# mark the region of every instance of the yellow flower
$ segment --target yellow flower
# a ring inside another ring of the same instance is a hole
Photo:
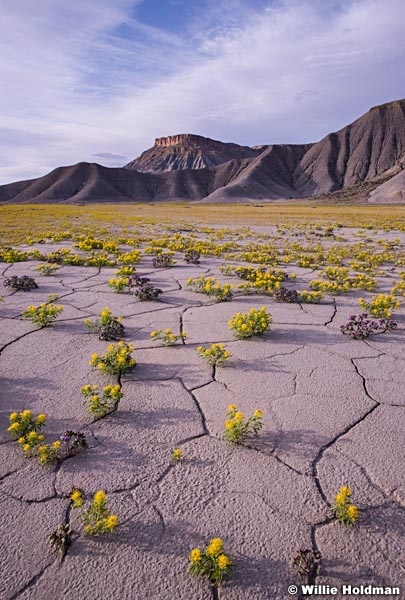
[[[72,502],[74,508],[78,508],[81,507],[84,503],[84,498],[82,492],[79,490],[74,490],[70,495],[70,499]]]
[[[57,440],[52,444],[53,449],[57,450],[60,449],[61,445],[61,441]]]
[[[225,429],[229,430],[233,428],[235,423],[234,421],[229,419],[225,423]]]
[[[18,420],[18,413],[16,412],[14,412],[9,415],[9,420],[10,422],[14,422]]]
[[[177,462],[178,461],[181,459],[183,452],[181,449],[177,448],[173,450],[171,455],[173,460]]]
[[[220,554],[223,548],[223,542],[221,538],[215,538],[210,541],[210,542],[206,550],[206,554],[209,556],[216,556]]]
[[[8,427],[7,431],[12,433],[18,431],[20,428],[20,424],[16,422],[14,422]]]
[[[347,497],[350,497],[352,493],[350,488],[347,486],[342,486],[339,491],[339,493]]]
[[[156,337],[157,335],[157,331],[153,331],[150,333],[150,337]]]
[[[232,412],[236,410],[236,408],[237,408],[235,404],[229,404],[228,407],[228,412]]]
[[[41,425],[45,423],[47,418],[45,414],[42,413],[38,415],[36,419],[36,424]]]
[[[31,445],[28,443],[27,443],[23,445],[22,448],[24,452],[29,452],[31,449]]]
[[[235,420],[239,422],[242,422],[244,417],[244,414],[240,411],[239,411],[235,413]]]
[[[106,502],[107,498],[106,494],[104,491],[100,490],[96,492],[93,497],[93,504],[96,505],[100,505]]]
[[[339,504],[345,504],[347,500],[347,497],[343,494],[340,492],[336,495],[335,500],[335,504],[341,505]]]
[[[107,518],[106,523],[106,527],[111,530],[115,528],[118,524],[119,521],[117,516],[115,515],[111,515]]]
[[[257,418],[261,418],[262,416],[262,411],[258,409],[256,409],[253,414],[253,416]]]
[[[220,554],[217,559],[217,564],[220,570],[224,570],[228,568],[231,564],[231,562],[228,556],[224,554]]]
[[[22,410],[21,417],[25,418],[29,418],[32,417],[32,412],[29,410],[24,410],[23,412]]]
[[[354,505],[349,505],[347,509],[347,515],[351,522],[353,523],[357,520],[359,515],[359,511],[357,507]]]
[[[192,562],[198,562],[200,561],[202,557],[200,549],[196,548],[192,549],[189,556],[189,560]]]

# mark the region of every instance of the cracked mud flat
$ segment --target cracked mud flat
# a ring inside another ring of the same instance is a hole
[[[130,295],[113,293],[106,284],[116,269],[65,266],[53,277],[38,277],[35,260],[3,267],[3,275],[24,274],[35,276],[40,288],[31,292],[5,292],[0,309],[1,382],[0,429],[0,532],[0,599],[46,600],[52,598],[183,600],[256,600],[288,598],[287,586],[299,582],[291,569],[292,557],[303,547],[318,549],[324,559],[313,583],[320,585],[381,585],[405,587],[404,532],[405,501],[404,470],[404,307],[397,312],[398,330],[361,343],[341,335],[339,327],[350,313],[359,313],[357,294],[325,300],[319,305],[278,304],[266,296],[237,296],[232,302],[213,304],[207,297],[186,290],[186,279],[206,274],[228,281],[218,270],[220,261],[203,257],[200,267],[187,265],[180,259],[173,269],[152,269],[150,257],[143,257],[136,272],[150,276],[153,283],[165,291],[158,302],[139,302]],[[127,341],[134,343],[137,368],[122,377],[123,396],[117,411],[94,423],[82,405],[81,387],[88,383],[105,385],[116,380],[93,372],[88,363],[92,352],[104,353],[107,344],[86,330],[82,319],[98,316],[103,306],[124,317]],[[67,428],[85,432],[90,449],[53,467],[40,467],[34,459],[26,460],[6,433],[9,412],[26,409],[47,414],[46,438],[53,441]],[[82,488],[88,497],[100,488],[108,493],[112,512],[118,515],[121,524],[113,535],[89,539],[78,534],[79,526],[69,508],[68,496],[73,486]],[[235,564],[234,573],[218,592],[187,574],[189,550],[221,536]],[[222,439],[227,404],[232,403],[248,415],[259,407],[264,413],[264,428],[258,436],[249,438],[244,446],[229,445]],[[234,313],[266,305],[274,318],[270,331],[262,338],[239,341],[233,337],[226,322]],[[23,308],[44,301],[49,293],[57,293],[65,311],[52,327],[42,330],[19,317]],[[331,503],[342,484],[349,484],[362,515],[356,527],[346,527],[331,519]],[[224,341],[233,357],[223,368],[210,369],[196,354],[197,345]],[[56,527],[70,518],[75,531],[71,548],[63,561],[51,550],[47,538]],[[150,330],[168,328],[189,333],[185,344],[159,348],[150,339]],[[169,461],[172,448],[182,447],[185,457],[175,466]],[[297,280],[306,287],[314,273],[303,269]]]

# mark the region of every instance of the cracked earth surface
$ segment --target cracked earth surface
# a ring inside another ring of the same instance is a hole
[[[152,269],[149,256],[144,258],[136,269],[164,291],[158,302],[139,302],[131,295],[113,293],[107,284],[115,269],[63,266],[54,277],[37,277],[34,261],[9,265],[2,275],[34,274],[40,287],[30,292],[5,292],[0,309],[1,386],[0,427],[0,561],[2,568],[0,599],[43,600],[50,598],[192,600],[259,600],[288,598],[287,586],[298,581],[290,566],[299,547],[318,549],[324,560],[313,584],[396,585],[405,590],[404,532],[405,501],[404,466],[404,307],[397,312],[399,330],[365,342],[349,339],[338,330],[349,314],[359,312],[356,294],[323,301],[320,305],[277,304],[267,296],[238,296],[231,302],[216,304],[186,288],[186,279],[206,274],[230,281],[218,271],[218,260],[203,259],[199,268],[180,261],[171,269]],[[92,371],[88,361],[93,352],[104,353],[107,344],[86,330],[82,319],[98,316],[105,305],[124,318],[126,340],[134,344],[137,367],[121,378],[123,397],[116,411],[94,423],[82,405],[81,387],[88,383],[106,385],[117,380]],[[55,440],[66,428],[85,432],[89,449],[52,467],[40,467],[35,460],[24,459],[6,433],[9,412],[26,409],[47,414],[46,437]],[[82,488],[88,497],[100,488],[108,493],[112,512],[120,517],[120,526],[113,535],[96,538],[83,538],[67,498],[73,486]],[[190,549],[221,536],[235,564],[234,574],[218,592],[187,574],[187,559]],[[249,438],[244,446],[227,444],[223,439],[224,416],[230,402],[249,415],[258,407],[264,412],[264,427],[258,436]],[[237,341],[226,323],[233,314],[266,305],[274,318],[270,331],[260,339]],[[40,329],[19,317],[26,306],[44,301],[49,293],[56,293],[65,311],[52,327]],[[331,505],[340,485],[351,485],[354,503],[362,510],[357,526],[348,528],[331,519]],[[196,355],[197,345],[223,341],[233,355],[227,366],[212,369]],[[47,539],[59,524],[70,521],[75,531],[71,548],[63,561],[52,552]],[[187,342],[171,347],[155,347],[149,331],[168,327],[176,333],[187,331]],[[182,447],[185,457],[175,466],[169,461],[172,448]],[[304,269],[298,279],[307,284],[314,274]]]

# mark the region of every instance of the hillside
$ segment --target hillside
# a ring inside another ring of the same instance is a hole
[[[83,162],[70,166],[57,168],[43,177],[0,186],[0,203],[52,203],[176,201],[239,202],[300,199],[348,191],[344,196],[356,200],[356,193],[351,194],[349,190],[361,190],[361,200],[374,203],[403,202],[405,197],[405,99],[374,107],[351,124],[313,144],[291,145],[274,145],[250,147],[221,142],[190,134],[157,138],[153,147],[122,168],[109,168],[96,164]]]

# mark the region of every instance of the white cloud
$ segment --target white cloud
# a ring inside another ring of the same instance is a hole
[[[70,4],[53,0],[41,0],[39,7],[28,0],[3,0],[0,28],[0,75],[7,91],[0,96],[0,109],[6,129],[0,139],[0,183],[41,175],[58,165],[99,159],[106,164],[117,166],[117,155],[133,158],[152,143],[154,138],[174,133],[191,132],[223,140],[249,144],[315,141],[327,133],[345,125],[373,105],[405,96],[403,73],[405,5],[402,0],[349,0],[345,3],[319,0],[287,0],[275,3],[254,2],[254,11],[246,0],[205,0],[206,12],[199,10],[183,38],[135,21],[134,0],[77,0]]]

